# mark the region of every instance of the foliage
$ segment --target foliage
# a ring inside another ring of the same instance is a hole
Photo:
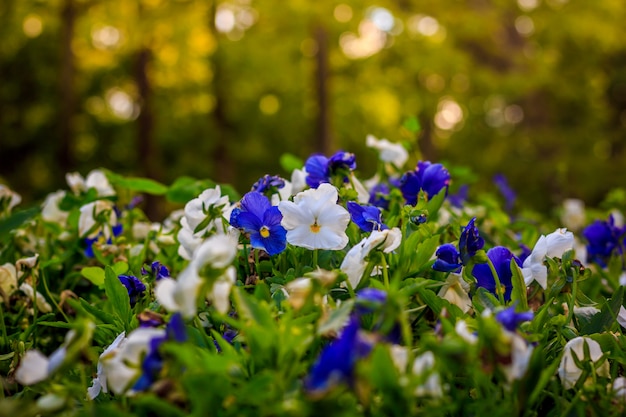
[[[396,167],[381,151],[379,184],[389,184],[389,191],[372,199],[384,205],[379,210],[355,173],[343,164],[315,189],[307,187],[298,167],[289,180],[262,178],[246,196],[230,196],[219,185],[181,178],[170,186],[110,172],[91,172],[87,178],[68,176],[69,189],[49,195],[41,206],[22,209],[13,190],[0,188],[0,231],[0,362],[2,390],[1,408],[15,416],[162,415],[386,415],[622,415],[626,406],[625,259],[626,229],[623,225],[623,208],[580,213],[564,210],[561,220],[529,211],[506,213],[500,200],[491,194],[461,202],[449,193],[450,172],[442,166],[419,163],[424,172]],[[176,203],[199,184],[208,184],[187,201],[183,210],[174,210],[163,222],[151,223],[136,203],[139,192],[173,196]],[[260,208],[280,217],[287,245],[272,255],[253,245],[249,224],[263,239],[275,232],[245,221],[245,212],[264,220]],[[414,175],[422,180],[415,204],[410,206],[397,184]],[[584,253],[600,238],[613,244],[605,246],[606,266],[591,262]],[[599,229],[595,219],[611,227],[608,235],[589,232]],[[482,284],[485,274],[493,274],[494,290]],[[562,223],[576,233],[553,229]],[[296,223],[315,217],[302,230]],[[351,161],[357,156],[343,152],[340,157]],[[262,191],[271,202],[254,197]],[[506,250],[506,266],[498,256]],[[363,230],[368,218],[375,226]],[[437,167],[429,178],[427,168]]]

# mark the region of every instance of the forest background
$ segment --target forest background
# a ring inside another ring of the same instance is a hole
[[[598,204],[612,188],[626,186],[626,3],[622,0],[378,0],[374,1],[240,0],[3,0],[0,4],[0,180],[24,196],[24,203],[34,203],[64,184],[64,173],[103,167],[124,175],[145,176],[170,185],[180,175],[232,184],[242,194],[263,174],[290,175],[278,162],[284,152],[303,160],[315,151],[328,155],[339,148],[356,153],[361,179],[375,174],[377,153],[364,147],[367,134],[406,144],[412,151],[411,165],[420,159],[449,164],[453,172],[452,193],[466,182],[475,190],[494,190],[493,175],[503,173],[523,203],[537,210],[546,210],[568,197],[582,198],[589,204]],[[165,213],[158,203],[145,209],[156,220]]]

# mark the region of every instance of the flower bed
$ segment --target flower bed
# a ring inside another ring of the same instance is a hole
[[[51,193],[40,207],[20,210],[20,196],[5,187],[0,188],[0,361],[3,390],[0,408],[10,415],[245,415],[453,415],[623,415],[626,405],[626,311],[624,306],[626,228],[619,210],[584,210],[580,202],[569,200],[561,210],[561,225],[553,218],[514,212],[514,193],[500,176],[496,182],[506,206],[494,195],[473,196],[464,189],[452,194],[450,172],[443,165],[421,160],[413,170],[404,170],[409,155],[402,146],[370,137],[367,145],[379,151],[381,168],[373,179],[364,182],[356,176],[356,155],[341,151],[331,156],[313,155],[286,180],[277,176],[263,176],[243,197],[223,186],[183,177],[170,186],[98,170],[87,175],[67,174],[68,189]],[[150,222],[139,208],[141,194],[159,195],[182,206],[160,223]]]

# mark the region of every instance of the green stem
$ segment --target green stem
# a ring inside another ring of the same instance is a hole
[[[194,324],[195,326],[201,334],[203,340],[207,348],[212,350],[216,350],[215,346],[209,338],[204,327],[202,325],[197,315],[195,318],[194,316]]]
[[[4,315],[4,308],[7,304],[7,300],[3,300],[3,303],[1,307],[0,305],[0,324],[2,332],[2,347],[7,346],[9,346],[9,341],[7,332],[6,327]]]
[[[383,280],[385,288],[388,292],[390,286],[389,283],[389,278],[388,273],[387,262],[384,253],[381,253],[381,266],[383,270]]]
[[[253,249],[254,253],[255,265],[255,269],[258,279],[261,279],[261,272],[259,262],[259,250],[257,249]]]
[[[502,306],[506,305],[505,304],[504,295],[504,288],[503,288],[498,275],[492,262],[489,258],[487,258],[487,262],[488,264],[495,281],[496,285],[496,292],[499,300]]]
[[[47,281],[46,279],[44,270],[42,268],[41,274],[42,272],[42,280],[44,287],[45,291],[49,298],[51,300],[58,310],[63,316],[65,320],[69,323],[70,321],[66,314],[63,311],[60,307],[60,306],[52,295],[47,285]]]
[[[316,267],[320,266],[318,264],[318,249],[314,249],[313,252],[313,257],[312,266]]]

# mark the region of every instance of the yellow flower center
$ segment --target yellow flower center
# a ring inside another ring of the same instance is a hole
[[[260,233],[261,237],[266,238],[270,235],[270,232],[267,226],[263,226],[262,228],[261,226]]]
[[[310,227],[311,232],[316,233],[318,233],[322,227],[317,224],[317,221],[315,221]]]

